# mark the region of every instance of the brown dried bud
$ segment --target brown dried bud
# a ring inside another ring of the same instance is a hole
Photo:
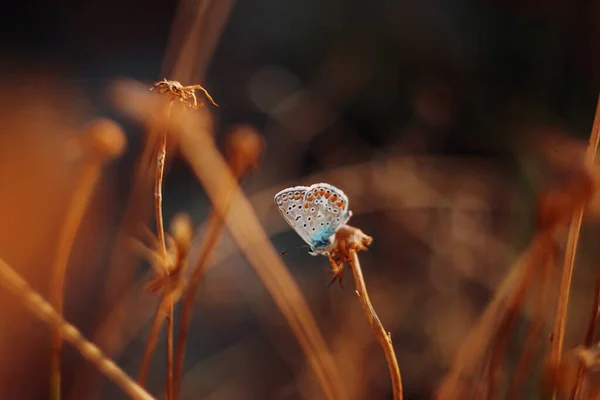
[[[170,226],[170,232],[176,243],[181,247],[189,247],[191,243],[194,230],[192,222],[190,218],[187,214],[183,213],[178,213],[172,218]]]
[[[372,243],[373,239],[361,230],[357,228],[347,225],[342,225],[336,232],[332,249],[335,254],[343,260],[347,260],[349,257],[349,252],[352,250],[356,252],[362,251],[366,251],[368,246]]]
[[[239,176],[244,174],[257,168],[265,147],[265,143],[264,138],[260,135],[256,129],[248,125],[241,125],[234,128],[228,136],[226,146],[226,156],[235,174]]]
[[[96,157],[102,160],[108,160],[120,156],[126,148],[126,136],[121,127],[117,123],[112,120],[104,118],[100,118],[93,121],[86,130],[86,143],[84,146]]]

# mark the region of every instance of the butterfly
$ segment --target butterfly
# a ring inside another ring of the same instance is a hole
[[[345,225],[352,216],[352,212],[348,210],[348,198],[343,191],[327,183],[319,183],[308,186],[298,186],[285,189],[274,195],[274,201],[280,213],[287,222],[309,246],[311,255],[329,255],[329,250],[333,243],[335,233],[341,226]]]

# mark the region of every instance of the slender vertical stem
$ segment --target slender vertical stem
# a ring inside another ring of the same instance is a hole
[[[399,367],[396,358],[390,335],[383,327],[372,305],[367,291],[358,257],[356,251],[351,250],[349,263],[355,279],[356,287],[356,293],[361,303],[363,310],[374,333],[384,352],[390,373],[392,384],[394,399],[399,400],[403,399],[401,375]]]
[[[162,203],[162,191],[167,145],[167,130],[168,122],[167,123],[165,129],[161,136],[157,152],[155,182],[155,190],[154,194],[155,198],[155,212],[157,236],[160,246],[160,250],[163,260],[166,259],[166,254],[167,254],[163,220]],[[166,119],[169,122],[173,101],[171,101],[167,109],[167,115]]]
[[[168,311],[168,295],[163,295],[157,308],[151,327],[142,363],[137,381],[139,385],[144,385],[149,369],[150,361],[155,349],[162,324]]]
[[[213,211],[209,218],[205,242],[203,246],[194,271],[183,295],[181,316],[179,322],[178,337],[175,356],[174,375],[174,398],[178,399],[180,385],[183,369],[183,365],[185,354],[186,343],[198,286],[201,279],[204,275],[209,258],[220,239],[223,226],[223,222],[217,213]]]
[[[82,170],[79,174],[75,190],[67,205],[65,218],[60,233],[57,250],[52,267],[52,276],[50,292],[51,301],[57,312],[62,316],[64,305],[64,280],[72,246],[78,229],[100,174],[100,166],[98,160],[86,160]],[[52,399],[57,400],[61,398],[61,362],[62,338],[60,330],[57,326],[53,332],[52,345],[51,370],[51,393]]]
[[[168,299],[169,308],[167,320],[167,371],[166,394],[166,400],[173,400],[173,352],[174,332],[173,328],[174,322],[173,320],[174,316],[174,305],[173,298],[169,294]]]
[[[559,289],[559,293],[555,320],[552,356],[554,365],[558,365],[561,360],[570,293],[570,289],[581,223],[583,218],[584,208],[584,203],[578,209],[574,211],[568,233],[567,244]],[[598,98],[594,121],[586,154],[586,161],[589,165],[593,164],[600,139],[600,95]],[[553,394],[553,399],[556,399],[557,394],[556,389]]]

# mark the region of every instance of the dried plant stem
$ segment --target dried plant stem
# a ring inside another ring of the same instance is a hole
[[[600,299],[600,263],[598,266],[597,279],[596,283],[594,296],[590,318],[584,340],[582,345],[586,348],[589,348],[592,344],[594,338],[595,332],[595,327],[598,320],[599,315]],[[576,399],[580,391],[580,386],[582,382],[583,375],[584,369],[581,363],[578,368],[577,378],[572,397],[573,400]]]
[[[349,265],[352,271],[356,285],[356,293],[360,301],[366,317],[374,333],[384,352],[390,373],[392,384],[394,399],[399,400],[403,398],[402,384],[400,370],[396,358],[390,335],[383,327],[372,305],[366,288],[359,260],[356,251],[352,250],[349,253]]]
[[[134,399],[150,400],[154,398],[137,384],[111,360],[104,356],[100,349],[94,344],[83,337],[76,327],[65,321],[59,313],[22,279],[4,260],[0,259],[0,283],[17,296],[23,304],[39,318],[53,326],[55,331],[59,332],[62,338],[78,349],[82,356],[92,363],[96,368],[112,380]]]
[[[491,400],[495,398],[496,385],[496,380],[504,351],[510,330],[515,320],[525,301],[527,292],[534,280],[536,270],[539,268],[544,268],[545,259],[548,255],[545,253],[540,253],[540,259],[532,258],[529,263],[524,266],[526,269],[517,287],[508,301],[507,308],[497,329],[496,337],[493,341],[488,370],[488,380],[487,399]],[[542,234],[542,243],[552,243],[552,238],[546,235]],[[542,245],[543,248],[547,248],[547,245]]]
[[[570,223],[560,284],[554,329],[554,338],[552,344],[552,357],[554,366],[559,364],[561,360],[564,338],[570,292],[571,283],[580,229],[584,211],[585,204],[581,204],[573,213]],[[592,165],[594,161],[600,139],[600,95],[598,99],[594,121],[586,154],[586,161],[588,165]],[[555,388],[553,395],[553,399],[557,397],[557,392]]]
[[[178,339],[176,348],[175,361],[174,379],[173,383],[174,387],[174,398],[178,400],[180,382],[181,382],[185,352],[187,338],[197,291],[198,285],[206,270],[209,258],[219,241],[224,223],[215,211],[210,216],[204,243],[195,269],[183,295],[181,316],[179,324]]]
[[[139,385],[144,385],[149,369],[150,362],[155,349],[163,322],[169,311],[168,295],[164,294],[161,299],[153,319],[143,359],[137,381]]]
[[[535,350],[538,348],[540,339],[544,325],[544,312],[546,308],[549,297],[551,286],[553,280],[551,276],[554,271],[557,251],[550,255],[549,261],[546,264],[541,266],[540,283],[539,293],[536,299],[535,308],[529,333],[522,349],[522,355],[518,365],[513,379],[508,391],[507,398],[512,399],[518,398],[520,390],[528,375],[535,354]]]
[[[173,400],[173,349],[174,333],[173,328],[174,320],[173,322],[174,314],[174,301],[171,295],[168,295],[168,303],[169,307],[167,319],[167,371],[166,394],[166,400]]]
[[[100,174],[100,164],[98,160],[86,160],[77,180],[75,189],[67,205],[65,218],[60,232],[57,250],[52,267],[52,276],[50,292],[51,301],[57,312],[62,316],[64,305],[64,283],[70,252],[82,219]],[[53,333],[51,365],[51,398],[60,400],[61,394],[61,366],[62,336],[58,326]]]
[[[168,123],[170,116],[173,100],[171,100],[168,106],[166,119],[167,121],[167,125],[161,136],[157,152],[154,193],[155,201],[155,212],[157,236],[160,247],[161,255],[165,260],[167,254],[162,211],[162,189],[165,163],[167,148]]]

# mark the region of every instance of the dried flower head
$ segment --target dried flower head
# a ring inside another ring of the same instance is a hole
[[[341,287],[343,278],[343,269],[344,263],[350,262],[352,252],[366,251],[368,247],[372,242],[372,238],[359,229],[348,225],[342,225],[336,232],[332,246],[328,250],[328,256],[332,269],[330,273],[334,276],[330,283],[330,286],[337,278]]]
[[[264,138],[253,128],[247,125],[242,125],[234,128],[227,138],[226,147],[226,156],[233,170],[238,174],[242,174],[254,170],[258,167],[261,155],[263,154],[265,146]]]
[[[151,246],[147,246],[137,239],[133,239],[133,243],[140,255],[148,261],[152,266],[156,274],[156,278],[147,284],[146,289],[153,293],[171,293],[181,287],[183,272],[187,265],[187,258],[191,245],[194,230],[191,220],[187,214],[178,214],[171,220],[171,231],[166,236],[167,251],[164,257],[161,253],[161,246],[159,241],[154,234],[145,227],[144,232]]]
[[[182,103],[195,109],[197,109],[205,105],[203,101],[198,102],[195,91],[198,90],[202,91],[205,96],[214,106],[218,107],[218,106],[206,89],[199,85],[183,86],[179,81],[170,81],[163,77],[163,81],[155,82],[150,90],[155,90],[159,93],[164,94],[168,94],[172,96],[172,98],[178,98]]]

